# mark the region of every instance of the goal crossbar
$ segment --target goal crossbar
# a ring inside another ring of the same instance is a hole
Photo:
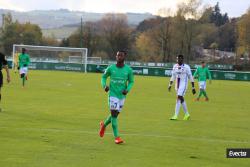
[[[29,49],[27,50],[32,50],[49,51],[47,50],[56,52],[60,51],[64,52],[62,51],[76,52],[81,53],[82,57],[84,57],[84,59],[82,59],[82,64],[85,64],[85,73],[87,70],[87,61],[88,55],[87,57],[88,49],[86,48],[80,48],[66,47],[62,47],[46,46],[29,45],[17,44],[13,44],[13,51],[12,55],[13,59],[13,61],[15,56],[16,50],[17,47],[22,48]]]

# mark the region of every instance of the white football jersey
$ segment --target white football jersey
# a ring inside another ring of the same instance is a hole
[[[171,77],[170,81],[172,81],[176,80],[175,87],[177,91],[179,88],[186,89],[188,84],[188,82],[189,78],[191,82],[194,82],[194,80],[192,76],[191,70],[189,65],[185,64],[179,65],[180,64],[175,64],[173,67],[172,73],[172,77]]]

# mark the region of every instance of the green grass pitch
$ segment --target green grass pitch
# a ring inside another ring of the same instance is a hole
[[[165,166],[208,167],[249,166],[250,159],[226,159],[226,148],[250,148],[250,83],[235,81],[215,81],[206,88],[211,100],[207,102],[193,102],[194,97],[189,88],[185,97],[191,117],[190,121],[182,121],[183,115],[182,110],[178,121],[169,121],[174,112],[175,102],[175,95],[174,88],[170,94],[167,90],[169,78],[159,77],[149,77],[135,76],[135,84],[128,96],[123,110],[119,118],[119,129],[122,137],[126,143],[121,145],[115,145],[111,127],[108,127],[104,138],[98,137],[99,121],[105,119],[109,113],[107,103],[107,94],[101,89],[100,82],[101,74],[87,74],[70,72],[30,71],[26,89],[21,89],[21,81],[15,73],[11,72],[12,82],[3,86],[0,118],[0,167],[110,167],[140,167]]]

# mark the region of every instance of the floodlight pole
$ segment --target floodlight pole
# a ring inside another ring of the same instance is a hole
[[[80,48],[84,47],[83,46],[83,24],[82,23],[83,21],[81,16],[81,21],[80,25],[81,23],[80,28]]]

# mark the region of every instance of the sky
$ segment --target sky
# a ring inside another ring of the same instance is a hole
[[[58,9],[67,9],[76,11],[97,12],[99,13],[116,12],[124,13],[129,12],[142,13],[149,12],[147,13],[157,14],[157,11],[162,8],[171,8],[172,11],[175,11],[177,4],[186,0],[21,0],[23,1],[17,0],[0,0],[0,8],[5,9],[9,9],[21,11],[41,10]],[[250,0],[203,0],[203,4],[209,4],[213,6],[218,2],[220,3],[220,8],[223,13],[227,12],[230,17],[236,17],[240,16],[245,13],[250,6]]]

